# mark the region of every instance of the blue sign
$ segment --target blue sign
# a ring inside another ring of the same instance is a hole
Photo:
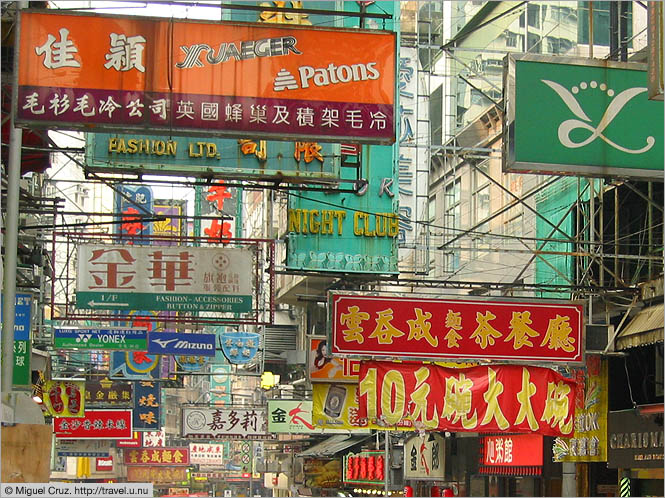
[[[15,314],[14,337],[14,341],[30,341],[31,321],[31,313],[33,296],[31,294],[21,293],[17,293],[15,297]],[[2,302],[2,308],[4,308],[4,302]],[[0,317],[2,312],[0,311]]]
[[[161,391],[159,382],[151,381],[135,381],[134,386],[133,425],[134,430],[149,430],[151,431],[160,430],[161,404]]]
[[[252,332],[241,331],[239,332],[225,332],[221,334],[222,351],[229,361],[234,364],[245,364],[252,360],[256,354],[258,350],[260,342],[260,334]]]
[[[109,374],[109,379],[136,380],[152,380],[160,378],[160,356],[149,354],[143,351],[119,352],[115,351],[111,353],[111,364]]]
[[[200,356],[215,356],[215,334],[211,334],[160,332],[150,332],[148,335],[148,353],[164,355],[166,354],[175,355]]]

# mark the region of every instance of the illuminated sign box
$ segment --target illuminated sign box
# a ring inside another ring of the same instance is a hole
[[[100,131],[138,131],[179,135],[232,136],[327,141],[348,140],[388,144],[395,142],[395,72],[396,36],[394,32],[289,25],[194,21],[77,13],[22,11],[20,21],[18,96],[16,104],[16,122],[29,127],[39,126]]]
[[[504,73],[504,84],[506,104],[503,151],[503,170],[507,172],[525,172],[590,176],[618,176],[663,180],[663,101],[649,100],[647,84],[647,68],[645,64],[562,57],[550,57],[531,55],[509,55]]]

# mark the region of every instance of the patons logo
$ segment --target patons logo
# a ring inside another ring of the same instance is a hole
[[[631,149],[624,147],[602,134],[610,124],[620,113],[623,108],[628,105],[633,98],[649,90],[645,87],[635,87],[626,89],[615,95],[615,90],[602,83],[595,81],[583,81],[569,90],[560,84],[550,80],[543,79],[542,82],[554,90],[570,110],[578,119],[569,119],[562,122],[558,129],[558,137],[561,144],[568,148],[581,148],[600,138],[615,149],[631,154],[641,154],[651,149],[655,143],[655,138],[651,136],[646,137],[646,145],[638,149]],[[607,106],[601,119],[595,127],[575,95],[587,90],[606,93],[607,97],[613,97]],[[582,129],[587,131],[591,134],[585,139],[579,142],[574,141],[569,137],[572,131]]]
[[[327,67],[317,68],[310,66],[300,66],[298,69],[298,78],[288,70],[282,69],[278,72],[274,80],[274,91],[293,90],[300,88],[308,88],[312,85],[319,87],[323,87],[331,85],[370,80],[377,80],[380,76],[380,72],[375,68],[376,62],[369,62],[349,65],[341,65],[337,66],[331,62]]]

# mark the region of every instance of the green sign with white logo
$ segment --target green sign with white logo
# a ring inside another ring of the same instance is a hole
[[[663,101],[648,100],[646,64],[622,63],[603,60],[525,55],[509,55],[504,73],[506,108],[504,130],[504,171],[567,174],[584,176],[631,177],[663,180]]]

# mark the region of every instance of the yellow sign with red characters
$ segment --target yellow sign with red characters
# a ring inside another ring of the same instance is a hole
[[[85,387],[85,381],[75,381],[71,380],[65,381],[57,381],[51,380],[45,382],[43,389],[43,402],[50,415],[54,417],[83,417],[85,410],[84,408],[86,396]]]

